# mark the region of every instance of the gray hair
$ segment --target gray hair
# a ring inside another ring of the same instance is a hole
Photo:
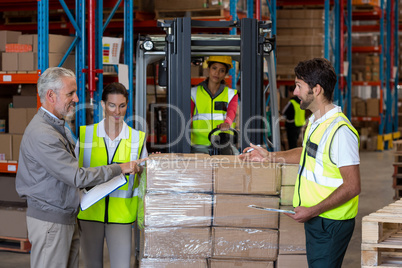
[[[61,67],[51,67],[47,69],[40,76],[37,83],[38,92],[40,99],[41,103],[44,103],[46,98],[47,91],[51,89],[58,95],[59,91],[63,88],[64,84],[63,83],[62,78],[67,77],[71,77],[75,79],[76,77],[74,72],[68,69]]]

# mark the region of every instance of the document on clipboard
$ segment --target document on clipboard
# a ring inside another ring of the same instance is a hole
[[[126,183],[127,181],[126,177],[122,174],[120,174],[107,182],[97,185],[90,189],[89,191],[83,190],[82,193],[80,204],[81,210],[84,210],[88,208],[97,202],[101,199],[117,189]]]
[[[287,213],[291,214],[295,214],[296,213],[292,210],[287,210],[271,208],[262,207],[254,205],[251,205],[247,206],[255,209],[256,209],[268,211],[274,212]]]

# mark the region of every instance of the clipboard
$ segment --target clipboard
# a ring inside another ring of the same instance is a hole
[[[296,213],[292,210],[287,210],[271,208],[262,207],[254,205],[249,205],[248,207],[256,209],[268,211],[275,212],[286,213],[290,214],[294,214]]]
[[[97,185],[92,188],[88,191],[84,190],[82,192],[80,203],[81,210],[84,210],[88,208],[97,202],[104,197],[108,195],[126,183],[127,183],[127,178],[122,174],[120,174],[107,182]]]

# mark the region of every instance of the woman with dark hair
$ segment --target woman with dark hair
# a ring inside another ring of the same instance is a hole
[[[108,248],[111,267],[130,267],[132,236],[132,226],[136,219],[138,202],[137,189],[139,181],[138,176],[142,171],[142,166],[138,166],[138,172],[134,175],[126,176],[128,182],[84,211],[80,210],[78,215],[81,239],[81,245],[85,267],[103,267],[103,249],[105,238]],[[119,83],[111,83],[104,88],[101,103],[105,116],[103,120],[97,124],[80,127],[79,141],[75,150],[76,155],[79,159],[79,165],[85,167],[93,167],[113,163],[119,163],[148,157],[145,143],[145,133],[131,128],[124,121],[128,100],[128,93],[125,87]]]
[[[208,149],[211,144],[208,138],[208,134],[216,127],[223,131],[227,130],[231,127],[234,127],[234,122],[236,115],[238,100],[237,90],[232,89],[225,85],[225,77],[232,66],[232,58],[229,56],[210,56],[208,60],[208,78],[197,86],[191,89],[191,111],[192,121],[191,144],[191,152],[196,153],[209,153]]]

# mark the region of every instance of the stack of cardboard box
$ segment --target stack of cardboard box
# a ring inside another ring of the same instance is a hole
[[[9,31],[0,31],[0,38],[1,66],[0,71],[14,72],[21,71],[37,71],[38,67],[38,35],[32,34],[22,35],[21,32]],[[74,37],[51,34],[49,36],[49,67],[58,66],[74,39]],[[32,47],[32,51],[22,52],[5,52],[6,44],[15,44],[28,45]],[[63,65],[63,67],[73,70],[75,69],[75,60],[74,55],[69,55]]]
[[[324,9],[285,9],[277,10],[277,65],[277,75],[282,79],[294,79],[294,67],[301,61],[317,57],[324,57],[324,51],[323,47],[324,43]]]
[[[281,214],[279,220],[279,253],[277,261],[277,268],[284,267],[308,267],[306,255],[304,228],[304,225],[297,222],[283,214]],[[298,175],[299,165],[295,164],[278,164],[277,169],[277,173],[281,178],[281,197],[280,208],[287,210],[292,209],[292,203],[295,183]]]
[[[300,263],[305,264],[303,224],[298,224],[286,216],[279,218],[278,213],[254,209],[250,205],[273,208],[279,208],[280,200],[279,196],[282,174],[290,178],[297,173],[297,165],[290,167],[271,163],[243,162],[234,156],[212,156],[196,154],[159,154],[151,156],[147,163],[146,184],[144,177],[140,186],[144,212],[144,218],[137,219],[141,230],[140,262],[142,267],[193,267],[273,267],[278,259],[277,267],[294,267],[289,264],[295,259]],[[281,264],[278,258],[278,248],[280,256]],[[282,222],[282,228],[279,222],[280,218]],[[294,237],[301,238],[296,241]]]
[[[380,81],[379,73],[380,69],[380,62],[379,55],[375,53],[368,55],[365,53],[354,53],[352,57],[352,80],[355,81],[372,82],[376,82]],[[371,44],[374,46],[379,46],[378,41],[369,41],[378,39],[371,36],[370,35],[368,39],[361,36],[359,38],[353,40],[360,40],[355,42],[358,43],[353,45],[358,46],[367,46]]]
[[[165,267],[161,264],[167,263],[176,267],[207,267],[207,258],[211,257],[212,252],[211,229],[212,201],[212,167],[206,155],[160,154],[150,156],[147,165],[146,193],[143,198],[144,220],[138,219],[140,227],[142,227],[140,253],[142,258],[140,267]]]

